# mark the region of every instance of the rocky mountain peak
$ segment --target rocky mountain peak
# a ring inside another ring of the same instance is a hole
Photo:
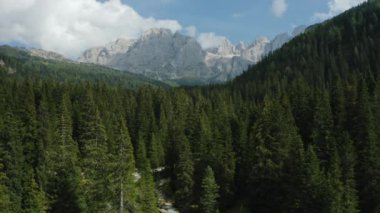
[[[33,48],[28,50],[29,54],[32,56],[40,57],[45,59],[60,60],[60,61],[67,60],[64,56],[55,52],[43,50],[41,49],[35,49]]]
[[[236,56],[237,52],[236,53],[236,48],[228,39],[224,39],[221,44],[217,49],[217,54],[221,55],[223,57],[231,57]]]
[[[121,54],[126,53],[129,49],[135,42],[135,40],[131,39],[120,38],[115,41],[107,44],[103,47],[97,47],[91,48],[87,50],[78,58],[78,62],[94,63],[96,64],[107,65],[111,59],[112,58],[119,54]]]
[[[236,46],[236,50],[239,51],[245,50],[246,49],[248,45],[244,42],[240,41]]]
[[[80,62],[94,63],[103,65],[122,70],[126,70],[160,80],[174,80],[191,79],[198,82],[223,81],[229,80],[242,73],[250,65],[258,62],[267,54],[279,48],[285,43],[289,41],[293,36],[303,32],[304,27],[296,27],[291,37],[286,33],[278,35],[271,41],[266,37],[259,37],[253,43],[249,44],[241,42],[236,45],[232,44],[228,39],[224,39],[219,46],[204,50],[195,38],[183,35],[179,32],[173,33],[170,29],[155,28],[145,31],[137,40],[119,39],[104,46],[90,49],[85,51],[79,59]]]
[[[305,25],[301,25],[299,26],[294,28],[293,33],[292,31],[292,36],[294,37],[299,35],[303,33],[303,31],[304,33],[307,27]]]
[[[257,38],[255,42],[256,43],[260,43],[263,44],[271,42],[270,41],[267,37],[263,36],[261,36]]]
[[[146,31],[142,34],[141,39],[148,39],[152,37],[172,37],[173,35],[172,31],[170,29],[160,28],[153,28]]]

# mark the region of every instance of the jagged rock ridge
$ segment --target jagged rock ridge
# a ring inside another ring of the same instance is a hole
[[[269,53],[279,48],[293,37],[303,32],[306,27],[302,26],[295,29],[292,35],[284,34],[277,35],[272,41],[265,37],[261,37],[251,44],[241,43],[234,45],[226,38],[218,47],[209,49],[203,50],[200,45],[194,38],[183,35],[177,32],[173,34],[170,30],[164,29],[151,29],[145,32],[138,40],[120,39],[110,43],[103,47],[97,47],[86,50],[77,61],[82,62],[99,64],[122,70],[126,70],[160,80],[171,80],[192,79],[202,83],[213,82],[221,82],[229,80],[239,75],[251,65],[256,63]]]

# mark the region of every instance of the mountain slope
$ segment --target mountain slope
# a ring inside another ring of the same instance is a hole
[[[352,9],[331,20],[309,27],[306,32],[285,44],[282,48],[265,58],[259,63],[233,81],[237,85],[242,85],[242,83],[260,83],[264,79],[270,79],[274,78],[285,79],[285,78],[294,79],[296,75],[302,75],[308,83],[315,85],[330,85],[337,76],[346,79],[353,75],[361,75],[371,82],[378,76],[380,68],[378,61],[380,57],[380,52],[379,48],[380,43],[379,38],[380,30],[378,26],[378,14],[377,1],[363,5],[359,10]]]
[[[7,46],[0,46],[0,70],[2,70],[1,74],[17,78],[35,78],[50,79],[58,81],[83,82],[89,81],[94,83],[100,81],[113,86],[120,86],[133,89],[143,85],[147,85],[168,87],[167,84],[150,79],[143,76],[127,72],[123,72],[102,66],[91,64],[82,64],[65,59],[61,56],[54,53],[48,52],[41,50],[31,50],[15,48]]]
[[[251,138],[248,142],[253,150],[265,150],[265,152],[250,152],[252,162],[267,158],[278,141],[272,138],[262,139],[268,134],[271,138],[280,133],[279,121],[270,120],[279,107],[291,114],[290,120],[295,124],[302,139],[306,152],[291,153],[290,158],[304,159],[307,165],[314,165],[313,169],[309,168],[307,175],[318,176],[320,183],[313,183],[313,179],[307,181],[310,185],[322,183],[320,194],[314,192],[314,198],[305,202],[308,207],[300,212],[329,212],[365,212],[376,213],[380,211],[380,146],[379,142],[380,134],[380,23],[380,1],[369,1],[330,20],[310,27],[305,33],[295,38],[251,68],[247,72],[230,82],[228,88],[241,96],[247,102],[253,102],[264,108],[258,122],[253,127]],[[267,212],[280,212],[271,206],[276,197],[273,193],[269,200],[259,198],[272,190],[275,194],[282,184],[273,187],[273,179],[264,175],[269,171],[261,172],[259,163],[259,169],[253,176],[260,176],[251,182],[250,200],[252,209]],[[327,201],[320,198],[330,196],[324,193],[332,190],[333,194]],[[281,146],[274,150],[277,155],[284,154]],[[273,129],[266,131],[268,123],[273,123]],[[278,159],[269,157],[275,164]],[[222,86],[216,89],[222,90]]]

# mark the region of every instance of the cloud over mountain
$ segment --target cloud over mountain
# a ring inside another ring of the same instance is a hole
[[[314,19],[319,20],[324,20],[332,17],[336,15],[362,3],[368,0],[329,0],[328,3],[328,5],[329,11],[324,13],[319,12],[314,14]]]
[[[6,43],[15,42],[30,46],[36,47],[58,52],[70,57],[76,57],[85,49],[90,47],[102,45],[108,41],[121,37],[132,38],[136,38],[143,32],[151,28],[168,28],[174,32],[182,28],[180,24],[175,20],[160,20],[139,15],[133,8],[122,3],[121,0],[110,0],[101,2],[94,0],[61,0],[57,1],[47,0],[0,0],[0,42]]]
[[[287,4],[286,0],[273,0],[272,5],[272,10],[274,14],[278,17],[280,17],[286,12],[287,8]]]

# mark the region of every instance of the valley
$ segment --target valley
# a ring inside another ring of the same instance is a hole
[[[124,2],[117,0],[106,1],[78,0],[75,4],[70,1],[64,2],[74,8],[82,8],[80,17],[51,18],[50,21],[63,20],[74,23],[66,31],[58,27],[56,32],[64,32],[59,39],[68,39],[75,45],[88,42],[71,35],[83,35],[90,40],[110,38],[106,26],[113,24],[112,20],[133,27],[133,22],[150,27],[136,28],[141,34],[132,40],[121,37],[113,42],[85,50],[78,60],[54,52],[36,48],[18,47],[10,42],[0,46],[0,213],[41,213],[45,212],[60,213],[220,213],[251,212],[260,213],[380,213],[380,0],[371,0],[352,5],[333,17],[337,2],[329,1],[329,12],[316,14],[330,18],[307,27],[296,27],[292,35],[281,34],[270,40],[261,36],[251,44],[239,43],[235,45],[226,38],[213,48],[206,48],[197,35],[189,36],[174,30],[178,28],[175,21],[143,18]],[[38,11],[37,1],[26,2],[23,9],[8,2],[7,7],[0,2],[0,15]],[[273,20],[279,21],[293,4],[282,1],[273,1]],[[88,38],[87,31],[96,28],[88,21],[82,22],[92,16],[102,27],[94,37]],[[56,37],[44,37],[47,44],[61,48],[60,44],[50,41]],[[231,19],[242,19],[244,14],[235,14]],[[21,25],[14,24],[17,31],[23,33]],[[50,2],[47,8],[53,9],[57,2]],[[4,22],[14,23],[22,19],[9,19]],[[8,33],[0,30],[0,40]],[[187,4],[189,11],[195,2]],[[184,2],[165,2],[176,5]],[[308,2],[311,6],[319,2]]]

